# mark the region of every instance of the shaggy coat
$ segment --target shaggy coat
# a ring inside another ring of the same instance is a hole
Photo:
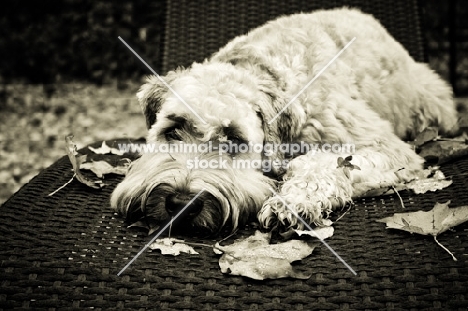
[[[189,68],[176,70],[162,77],[172,90],[156,77],[150,77],[137,95],[144,112],[149,130],[147,139],[148,143],[179,141],[183,143],[229,142],[260,144],[303,143],[320,145],[351,144],[355,147],[351,154],[309,151],[305,154],[295,154],[256,152],[222,155],[231,165],[234,157],[278,163],[267,177],[261,169],[240,170],[230,169],[225,171],[187,168],[186,161],[195,157],[209,158],[214,156],[206,153],[177,155],[145,154],[133,165],[124,181],[116,189],[111,200],[112,207],[128,216],[152,218],[156,223],[170,219],[173,196],[182,197],[183,203],[203,189],[206,193],[202,203],[197,203],[197,210],[184,219],[184,226],[206,227],[213,232],[229,222],[235,228],[255,213],[262,226],[268,227],[278,223],[288,226],[302,226],[295,216],[296,212],[307,221],[319,223],[324,216],[370,189],[414,178],[424,162],[403,139],[411,139],[428,126],[437,126],[442,134],[455,132],[457,119],[450,87],[425,64],[415,62],[404,48],[371,16],[354,9],[343,8],[281,17],[231,41],[203,63],[195,63]],[[337,164],[339,157],[352,156],[351,163],[359,168],[347,172]],[[318,76],[324,67],[351,41],[348,47]]]

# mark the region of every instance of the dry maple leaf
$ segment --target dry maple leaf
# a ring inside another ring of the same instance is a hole
[[[125,175],[127,171],[129,162],[128,161],[127,165],[121,166],[117,166],[115,167],[105,161],[95,161],[91,162],[83,163],[80,167],[80,169],[85,169],[90,170],[94,173],[95,173],[97,177],[101,178],[104,176],[102,175],[111,174]]]
[[[65,138],[66,142],[66,148],[67,154],[72,165],[75,176],[77,180],[86,185],[93,188],[100,189],[102,186],[102,181],[94,181],[87,178],[81,174],[80,169],[81,165],[86,159],[86,155],[80,155],[77,151],[76,145],[73,141],[73,135],[70,135]]]
[[[104,184],[99,180],[95,181],[87,178],[81,174],[80,169],[81,166],[86,159],[86,155],[82,155],[78,153],[76,145],[73,141],[73,135],[69,135],[65,137],[66,145],[66,151],[69,159],[72,165],[72,169],[74,174],[70,180],[60,187],[48,195],[49,196],[53,195],[60,190],[70,183],[75,177],[80,182],[88,186],[97,189],[103,188]]]
[[[411,190],[417,194],[423,194],[432,191],[432,192],[443,189],[451,185],[453,181],[446,178],[442,171],[441,172],[437,167],[431,168],[421,171],[419,176],[412,180],[406,183],[388,184],[382,184],[374,186],[366,184],[361,187],[364,191],[357,191],[353,196],[360,197],[372,197],[392,194],[404,190]]]
[[[92,151],[97,154],[108,154],[123,155],[124,153],[124,152],[119,150],[119,149],[109,147],[106,143],[104,140],[100,148],[94,148],[90,146],[88,148]]]
[[[294,261],[300,260],[310,255],[317,244],[300,240],[290,240],[286,242],[277,244],[269,244],[271,233],[263,233],[256,231],[254,235],[242,240],[237,241],[230,245],[224,246],[220,246],[218,242],[214,248],[215,253],[219,254],[223,254],[218,262],[222,272],[228,274],[245,276],[256,280],[273,279],[289,277],[301,279],[308,279],[311,275],[306,275],[301,272],[294,270],[290,263]]]
[[[192,247],[186,244],[183,240],[179,240],[174,238],[167,238],[157,239],[149,246],[151,250],[159,249],[163,255],[169,255],[178,256],[182,252],[190,254],[200,254],[195,251]]]
[[[453,208],[449,208],[450,201],[442,204],[436,203],[433,209],[429,211],[421,211],[406,213],[396,213],[392,216],[377,220],[377,222],[386,223],[387,228],[402,230],[423,235],[432,235],[437,243],[443,248],[451,254],[454,260],[456,259],[452,253],[437,241],[436,237],[447,230],[460,224],[468,220],[468,206],[464,206]]]

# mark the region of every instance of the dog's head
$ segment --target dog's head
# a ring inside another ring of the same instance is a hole
[[[292,111],[293,105],[289,107],[277,78],[265,65],[257,65],[247,69],[222,62],[194,64],[188,70],[180,69],[170,72],[164,77],[150,76],[137,94],[149,131],[147,138],[148,142],[174,141],[195,142],[218,141],[225,140],[240,143],[249,143],[257,145],[263,145],[268,143],[278,145],[292,140],[299,133],[294,133],[293,126],[301,121],[291,117],[300,113]],[[281,152],[261,154],[266,159],[279,161],[283,159]],[[275,167],[271,175],[276,176],[283,172]],[[261,60],[256,60],[261,64]]]
[[[274,186],[272,180],[250,169],[236,169],[232,167],[232,160],[227,157],[220,157],[216,154],[195,154],[176,153],[172,154],[145,154],[139,159],[133,163],[124,181],[117,186],[111,198],[111,205],[127,217],[128,223],[143,219],[152,226],[164,224],[174,218],[173,227],[177,230],[185,231],[190,230],[213,233],[219,231],[225,226],[233,229],[247,221],[260,207],[270,192],[269,187]],[[219,163],[220,159],[227,161],[223,168],[195,168],[200,163]]]
[[[145,152],[132,164],[125,179],[115,190],[111,199],[111,206],[127,216],[127,221],[135,221],[143,217],[152,222],[161,223],[177,216],[176,228],[201,228],[214,233],[226,225],[235,228],[257,212],[271,192],[270,188],[275,182],[264,174],[266,162],[273,176],[280,170],[273,160],[282,161],[279,154],[266,154],[261,146],[266,142],[280,143],[282,139],[278,126],[278,120],[271,124],[267,123],[278,111],[271,93],[265,91],[269,84],[246,70],[240,70],[231,64],[219,63],[194,64],[190,69],[174,71],[163,77],[150,76],[137,95],[146,119],[148,130],[147,143],[158,146],[165,145],[179,146],[178,150]],[[184,212],[178,215],[185,208]]]

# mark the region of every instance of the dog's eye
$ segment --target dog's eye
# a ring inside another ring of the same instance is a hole
[[[237,145],[244,144],[246,143],[245,140],[242,139],[236,136],[230,136],[226,139],[229,140],[232,144]]]
[[[167,141],[180,141],[182,140],[178,133],[177,134],[176,129],[171,129],[167,131],[166,130],[165,134],[164,134]]]

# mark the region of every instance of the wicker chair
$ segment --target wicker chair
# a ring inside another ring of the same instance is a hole
[[[465,310],[468,306],[468,225],[461,225],[439,237],[439,241],[457,255],[458,261],[454,261],[431,238],[388,230],[374,220],[404,210],[397,195],[356,200],[355,205],[335,226],[335,235],[327,241],[358,274],[354,276],[327,248],[320,246],[297,267],[313,276],[307,280],[284,279],[261,281],[221,274],[217,257],[210,248],[196,248],[200,255],[163,256],[158,252],[145,251],[120,277],[116,275],[149,240],[145,232],[125,226],[123,219],[109,209],[109,195],[121,178],[116,176],[106,179],[108,186],[100,190],[92,190],[75,181],[51,197],[47,195],[69,180],[72,175],[69,160],[65,156],[33,179],[2,206],[2,221],[0,225],[0,310],[21,309],[101,309],[254,310],[373,310],[416,309]],[[235,36],[279,15],[344,5],[355,6],[375,15],[418,61],[425,60],[417,1],[401,0],[363,0],[223,1],[209,0],[198,1],[180,0],[167,3],[166,28],[163,52],[163,71],[202,60]],[[452,201],[452,206],[468,205],[467,178],[468,160],[463,159],[441,167],[447,176],[453,176],[453,186],[440,191],[423,195],[400,192],[406,211],[430,210],[436,202]],[[187,237],[191,241],[213,244],[216,240]],[[118,157],[89,155],[117,162]],[[79,152],[90,154],[86,148]]]

